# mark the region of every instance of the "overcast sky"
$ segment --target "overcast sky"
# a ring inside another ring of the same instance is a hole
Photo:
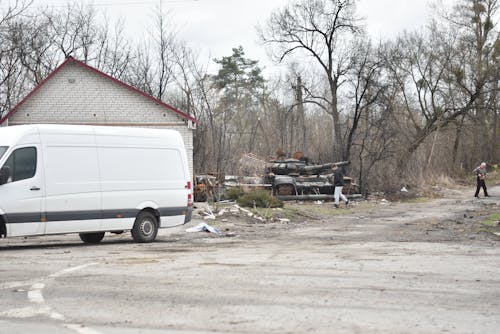
[[[266,56],[265,50],[259,44],[255,27],[259,24],[263,25],[273,10],[283,7],[289,0],[184,0],[171,1],[163,0],[163,8],[171,9],[178,24],[180,35],[193,46],[209,52],[215,58],[231,55],[231,48],[242,45],[248,58],[265,60]],[[360,0],[358,4],[358,10],[361,16],[366,18],[367,29],[374,38],[387,38],[394,37],[400,30],[417,28],[425,24],[430,12],[427,0]],[[148,22],[146,18],[143,22]]]
[[[212,58],[218,58],[231,55],[233,47],[242,45],[248,58],[259,60],[266,67],[270,66],[265,50],[258,43],[255,25],[263,24],[273,10],[284,6],[289,0],[161,0],[162,10],[171,12],[175,21],[175,25],[178,30],[178,36],[192,47],[202,50],[202,55]],[[416,29],[425,25],[431,13],[429,4],[429,0],[358,0],[358,10],[360,15],[365,18],[368,32],[374,39],[383,39],[392,38],[405,29],[409,30]],[[151,22],[154,12],[159,6],[160,0],[98,0],[90,1],[86,0],[82,3],[92,3],[107,12],[109,16],[115,18],[122,17],[125,21],[129,32],[145,33],[147,26],[151,27]],[[67,0],[35,0],[35,5],[49,4],[59,6],[65,4]]]

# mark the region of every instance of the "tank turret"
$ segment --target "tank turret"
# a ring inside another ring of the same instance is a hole
[[[330,180],[333,166],[345,166],[349,164],[349,161],[344,161],[321,164],[312,164],[304,160],[290,159],[280,161],[273,161],[267,164],[267,170],[266,177],[267,183],[272,184],[273,192],[279,198],[294,199],[306,199],[333,198],[334,187]]]

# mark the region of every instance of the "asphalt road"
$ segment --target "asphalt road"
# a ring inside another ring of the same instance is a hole
[[[475,200],[462,193],[425,203],[383,205],[373,210],[357,211],[356,207],[333,219],[295,224],[253,224],[227,220],[224,236],[202,233],[186,233],[184,229],[197,223],[162,231],[154,244],[135,244],[128,234],[107,235],[100,245],[83,245],[77,235],[0,239],[0,333],[66,333],[70,334],[155,333],[465,333],[500,333],[500,240],[492,236],[483,234],[473,223],[485,209],[498,210],[500,202],[500,188],[491,187],[494,198]]]

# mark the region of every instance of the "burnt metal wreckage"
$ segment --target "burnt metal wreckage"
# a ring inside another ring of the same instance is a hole
[[[199,175],[195,177],[194,197],[196,201],[219,201],[225,199],[226,191],[231,188],[238,187],[244,192],[249,192],[256,189],[267,191],[274,196],[283,201],[300,200],[333,200],[334,188],[332,174],[332,167],[337,166],[341,167],[349,165],[350,161],[344,161],[321,164],[310,163],[307,159],[297,159],[289,158],[264,162],[259,166],[262,174],[258,176],[226,176],[214,174]],[[349,176],[344,177],[345,184],[343,192],[348,198],[361,197],[357,193],[357,186]]]
[[[279,200],[324,200],[333,199],[334,187],[332,181],[331,170],[333,166],[343,167],[349,165],[350,161],[345,161],[322,164],[310,164],[306,161],[294,159],[287,159],[283,161],[274,161],[268,165],[266,176],[268,183],[272,184],[272,192]],[[353,184],[351,177],[344,177],[345,184],[343,192],[349,193]],[[331,172],[328,174],[324,173]]]

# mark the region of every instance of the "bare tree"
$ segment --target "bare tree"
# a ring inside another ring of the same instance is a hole
[[[81,58],[78,56],[83,56],[82,60],[86,62],[89,60],[89,45],[93,40],[94,34],[90,32],[95,24],[95,11],[90,7],[84,7],[81,5],[68,3],[63,11],[57,11],[51,10],[44,13],[49,23],[49,30],[50,36],[59,52],[61,52],[64,58],[71,56],[77,58]]]
[[[173,26],[168,23],[172,21],[160,9],[156,17],[155,29],[151,35],[153,44],[153,53],[155,57],[155,63],[157,63],[155,74],[155,94],[158,99],[163,100],[167,91],[167,87],[173,80],[173,73],[175,64],[174,59],[175,50],[177,46],[177,43],[175,39],[175,33],[173,30]]]
[[[168,87],[175,83],[176,55],[176,50],[180,47],[176,38],[176,34],[169,18],[171,14],[165,13],[159,8],[156,12],[155,20],[147,36],[136,48],[135,55],[129,64],[131,69],[127,76],[129,83],[136,87],[161,100],[167,98]]]
[[[193,142],[194,167],[195,171],[203,172],[216,170],[213,157],[216,156],[217,147],[213,145],[211,134],[217,132],[219,127],[214,122],[214,105],[216,104],[215,93],[215,89],[211,79],[207,72],[207,66],[200,62],[199,55],[184,43],[179,43],[173,54],[175,66],[174,77],[175,82],[180,93],[176,98],[172,98],[177,101],[176,105],[182,110],[200,121],[194,133]]]
[[[0,31],[4,33],[4,24],[9,21],[18,17],[24,14],[33,3],[34,0],[15,0],[14,2],[10,1],[7,8],[0,14]]]
[[[25,15],[33,1],[18,0],[13,2],[9,2],[9,6],[0,13],[0,118],[7,111],[8,111],[17,100],[20,95],[24,93],[25,85],[25,81],[20,68],[20,62],[18,54],[18,45],[17,40],[19,33],[19,25],[15,23],[18,19]]]
[[[474,150],[479,153],[489,145],[484,145],[488,136],[485,132],[494,133],[488,130],[485,119],[488,110],[495,110],[487,106],[489,100],[493,105],[498,93],[491,76],[496,74],[493,36],[499,38],[494,33],[492,19],[496,0],[469,0],[462,2],[461,13],[446,21],[434,21],[425,33],[406,33],[394,43],[386,62],[390,79],[398,92],[400,111],[404,112],[404,117],[396,118],[400,128],[407,130],[400,133],[408,144],[406,154],[401,156],[400,170],[404,170],[405,163],[430,136],[434,134],[427,159],[429,164],[438,137],[436,131],[444,131],[452,125],[459,131],[463,130],[464,121],[469,120],[479,125],[480,132],[474,131]],[[460,136],[456,136],[453,146],[458,150]]]
[[[405,116],[397,120],[401,129],[407,129],[400,134],[406,137],[407,147],[407,154],[401,157],[400,171],[404,171],[405,164],[411,156],[430,135],[440,129],[445,128],[461,116],[469,112],[482,92],[485,82],[483,77],[472,87],[467,87],[461,77],[461,73],[456,67],[461,63],[455,51],[456,45],[451,35],[443,35],[434,30],[429,37],[416,33],[408,33],[399,39],[392,49],[391,57],[387,62],[391,80],[395,83],[394,88],[398,90]]]
[[[499,32],[497,28],[498,0],[460,0],[452,13],[446,17],[455,32],[459,32],[459,51],[463,56],[464,61],[460,68],[464,76],[463,84],[464,88],[470,91],[479,89],[480,93],[472,108],[471,119],[476,125],[476,131],[472,132],[477,155],[476,159],[486,159],[491,160],[496,158],[494,149],[499,139],[497,129],[498,123],[496,123],[498,106],[497,104],[499,91],[498,87],[499,55],[498,49],[499,41]],[[486,141],[488,145],[480,145]]]
[[[60,62],[60,55],[54,46],[52,33],[49,20],[46,16],[33,13],[28,17],[16,20],[13,24],[11,40],[15,45],[20,62],[30,75],[28,77],[31,82],[35,85],[39,84]]]
[[[110,28],[110,22],[106,19],[104,25],[97,30],[98,35],[96,38],[96,53],[95,66],[104,72],[117,79],[126,80],[126,73],[134,55],[131,50],[129,41],[125,38],[123,29],[124,25],[123,21],[119,20],[115,22],[112,28]]]
[[[353,144],[353,149],[356,159],[352,166],[353,173],[357,174],[361,193],[367,194],[375,189],[384,190],[392,186],[390,182],[399,182],[394,179],[390,161],[394,160],[399,145],[397,135],[398,129],[391,124],[395,124],[391,121],[392,115],[390,109],[386,107],[386,103],[381,98],[379,104],[370,106],[374,109],[369,113],[362,113],[360,117],[360,126],[364,129],[358,133],[358,138]]]
[[[350,160],[352,146],[354,142],[356,134],[360,126],[361,121],[364,116],[370,112],[370,108],[375,104],[379,102],[380,98],[386,87],[386,84],[382,82],[382,76],[384,63],[379,50],[373,50],[370,42],[366,40],[359,40],[355,51],[352,56],[352,67],[349,72],[348,81],[350,94],[349,98],[353,103],[352,111],[348,117],[348,124],[346,133],[345,150],[345,154],[344,159]],[[367,130],[367,128],[361,130]]]
[[[265,28],[259,28],[260,37],[264,43],[275,47],[277,61],[282,61],[293,54],[304,54],[310,56],[321,68],[329,87],[328,96],[318,96],[316,102],[332,117],[335,142],[334,154],[337,159],[344,158],[346,152],[344,148],[340,122],[340,115],[338,105],[338,89],[345,82],[345,78],[351,66],[350,50],[347,41],[352,35],[361,32],[355,14],[355,0],[304,0],[302,1],[294,1],[284,8],[273,13],[268,20]]]

